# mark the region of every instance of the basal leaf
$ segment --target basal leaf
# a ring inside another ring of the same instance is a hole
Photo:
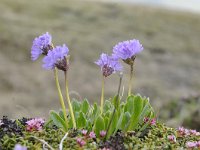
[[[121,125],[121,129],[124,131],[126,131],[128,126],[128,124],[130,120],[131,116],[129,112],[125,112],[123,115],[123,117]]]
[[[119,130],[117,129],[121,129],[121,126],[124,114],[122,112],[117,122],[116,127],[114,133],[114,134]]]
[[[85,117],[83,113],[84,112],[79,112],[79,116],[77,120],[77,127],[80,128],[84,128],[86,126],[87,122]]]
[[[73,100],[72,103],[72,107],[74,112],[79,112],[81,109],[81,105],[79,101],[75,100]]]
[[[133,107],[134,103],[133,100],[134,102],[134,96],[132,95],[128,97],[126,101],[125,107],[124,108],[124,112],[129,112],[131,115],[133,113],[134,105]]]
[[[52,110],[51,112],[50,110],[50,117],[53,122],[57,127],[61,128],[65,131],[67,131],[67,126],[65,122],[56,112]]]
[[[142,97],[138,95],[139,96],[135,96],[134,98],[133,105],[133,109],[134,111],[131,117],[130,122],[128,129],[128,130],[132,130],[136,129],[139,123],[140,115],[142,111],[143,107],[143,101]]]
[[[110,110],[111,106],[112,108],[112,103],[110,101],[106,100],[104,104],[104,112],[108,112],[106,111]]]
[[[111,120],[111,122],[107,135],[106,139],[107,138],[108,139],[114,132],[116,128],[118,120],[118,117],[117,112],[116,114],[115,112],[113,116],[113,112],[110,116],[109,121],[110,122]]]
[[[100,114],[96,120],[95,125],[95,126],[94,130],[97,136],[98,138],[100,134],[100,131],[105,130],[105,125],[103,117],[102,117]]]
[[[82,102],[82,106],[81,110],[85,115],[88,111],[90,106],[88,100],[86,99]]]

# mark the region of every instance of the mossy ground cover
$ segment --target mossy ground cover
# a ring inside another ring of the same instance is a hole
[[[181,135],[178,129],[168,127],[161,123],[156,123],[155,125],[150,127],[146,129],[142,132],[129,132],[125,133],[118,131],[116,135],[112,136],[106,141],[100,138],[89,138],[88,136],[84,136],[81,132],[81,130],[69,130],[66,138],[63,143],[63,148],[66,149],[98,149],[109,148],[110,150],[114,150],[149,149],[187,149],[186,144],[189,141],[200,141],[200,135]],[[43,129],[40,131],[33,131],[31,132],[26,130],[26,121],[30,119],[25,118],[17,120],[10,120],[5,117],[0,121],[2,122],[0,130],[0,149],[12,150],[17,143],[23,145],[32,150],[36,149],[41,149],[45,147],[48,148],[45,142],[49,144],[53,149],[58,149],[61,141],[65,134],[62,130],[54,126],[43,126]],[[86,142],[85,146],[80,146],[77,141],[77,138],[83,138]],[[169,135],[174,135],[176,139],[175,141],[169,139]]]
[[[43,72],[37,63],[32,63],[29,58],[30,54],[30,46],[34,37],[47,31],[51,32],[54,35],[56,42],[63,43],[66,41],[71,51],[71,66],[77,69],[71,69],[69,74],[70,82],[70,89],[71,97],[82,100],[86,97],[92,102],[97,101],[100,94],[100,82],[95,78],[100,76],[95,66],[94,62],[102,50],[109,51],[115,43],[125,39],[138,38],[144,45],[145,49],[136,63],[135,83],[134,92],[138,92],[151,98],[154,106],[159,107],[173,98],[182,97],[182,95],[188,95],[191,93],[199,92],[200,82],[198,78],[200,67],[200,50],[199,36],[200,30],[200,18],[198,14],[171,11],[135,5],[115,4],[107,4],[103,3],[68,0],[69,1],[62,0],[58,1],[50,0],[46,1],[36,0],[32,1],[22,0],[1,0],[0,5],[0,43],[1,47],[0,54],[0,96],[0,115],[7,115],[12,118],[16,118],[24,116],[42,116],[47,117],[49,109],[58,109],[59,105],[55,103],[57,96],[53,82],[48,79],[53,77],[48,72]],[[109,98],[116,89],[113,85],[117,79],[114,77],[107,82],[107,91],[105,96]],[[125,72],[126,77],[129,72]],[[126,84],[126,79],[123,84]],[[48,107],[45,106],[48,102]]]

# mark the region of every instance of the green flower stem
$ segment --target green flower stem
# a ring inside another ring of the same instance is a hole
[[[58,71],[56,67],[54,70],[54,74],[57,88],[59,96],[60,102],[62,108],[65,121],[66,125],[67,130],[68,128],[68,121],[67,116],[66,109],[64,101],[61,90],[58,78]]]
[[[68,85],[67,72],[66,71],[64,72],[65,76],[65,81],[66,95],[69,109],[70,114],[72,119],[73,127],[75,130],[76,128],[76,124],[74,114],[71,103],[69,95]]]
[[[114,116],[116,112],[116,108],[117,110],[119,106],[115,107],[117,106],[115,105],[114,108],[111,119],[110,119],[107,130],[106,131],[106,135],[104,140],[108,139],[108,138],[110,127],[112,123]],[[118,89],[117,96],[115,100],[116,100],[115,104],[118,104],[119,104],[120,98],[119,96],[120,92],[122,80],[123,74],[121,71],[120,75],[120,79]]]
[[[101,99],[101,105],[100,109],[101,111],[101,115],[103,113],[104,99],[104,91],[105,87],[104,89],[105,83],[105,77],[103,75],[102,80],[102,86]]]
[[[133,72],[133,65],[130,65],[130,78],[129,83],[128,96],[132,95],[131,94],[132,86]]]

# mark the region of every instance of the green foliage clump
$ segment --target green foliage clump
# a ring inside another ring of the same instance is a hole
[[[101,113],[100,108],[96,103],[92,105],[88,104],[90,103],[85,99],[85,100],[81,102],[74,100],[72,103],[73,110],[75,115],[76,124],[78,129],[85,129],[89,131],[95,131],[95,132],[98,137],[100,136],[100,131],[107,131],[107,138],[114,134],[119,130],[124,132],[129,131],[134,131],[132,130],[140,131],[144,130],[150,124],[142,122],[146,116],[147,117],[151,119],[155,117],[153,109],[150,104],[148,98],[144,97],[144,98],[138,95],[136,96],[133,95],[129,96],[125,102],[121,102],[115,103],[119,99],[116,95],[110,102],[109,100],[105,101],[104,107],[103,109],[103,113]],[[50,111],[50,121],[51,121],[57,126],[63,128],[64,131],[65,129],[65,124],[63,114],[61,110],[58,114],[54,111]],[[70,116],[69,115],[68,121],[69,119],[69,128],[73,128],[72,120]]]

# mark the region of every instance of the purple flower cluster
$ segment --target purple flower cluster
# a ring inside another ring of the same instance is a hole
[[[143,120],[145,124],[146,123],[150,122],[150,125],[156,125],[156,118],[151,119],[147,117],[146,116]]]
[[[100,136],[102,137],[106,136],[106,131],[102,130],[101,132],[100,130]]]
[[[169,141],[174,142],[176,142],[176,137],[173,135],[168,135],[168,137],[167,137]]]
[[[33,61],[37,60],[41,54],[46,55],[47,55],[47,54],[50,49],[52,49],[52,38],[51,36],[48,32],[40,36],[35,38],[33,42],[33,44],[31,50],[31,57]]]
[[[102,53],[98,61],[95,62],[96,64],[100,66],[104,76],[106,77],[117,71],[122,71],[122,66],[119,61],[119,59],[121,59],[126,63],[130,65],[133,65],[136,54],[137,54],[143,50],[143,46],[140,44],[139,40],[134,39],[129,41],[124,41],[119,43],[113,47],[113,52],[111,56],[109,56],[106,54]]]
[[[54,69],[56,67],[61,70],[66,71],[68,69],[67,60],[66,62],[66,57],[68,54],[69,50],[67,46],[65,45],[61,46],[56,46],[53,50],[48,52],[47,56],[44,57],[43,62],[44,63],[43,66],[44,68],[49,70],[50,69]]]
[[[95,63],[100,66],[103,73],[103,76],[107,77],[108,76],[117,71],[121,71],[122,69],[122,65],[120,63],[115,57],[107,55],[108,54],[102,53],[99,59],[99,61],[98,59]]]
[[[200,141],[193,141],[195,142],[191,141],[187,141],[189,142],[186,142],[186,147],[189,148],[193,149],[194,148],[198,148],[196,149],[200,148]]]
[[[42,127],[44,123],[44,120],[41,118],[36,118],[32,119],[26,122],[27,126],[26,127],[27,131],[37,131],[42,130]]]
[[[80,147],[84,146],[86,143],[85,141],[80,138],[77,138],[76,140]]]
[[[183,127],[179,127],[178,130],[179,137],[180,136],[200,136],[200,132],[198,132],[195,130],[187,129]]]
[[[86,136],[88,131],[84,129],[80,132],[85,136]]]
[[[96,136],[94,132],[95,131],[88,132],[88,131],[84,129],[81,131],[82,135],[83,135],[90,138],[96,138]],[[88,135],[88,133],[89,133],[89,134]]]
[[[113,54],[117,56],[115,57],[121,58],[119,59],[125,60],[133,58],[135,55],[143,50],[143,46],[140,44],[139,40],[134,39],[129,41],[124,41],[119,43],[115,46],[114,46],[113,50]]]
[[[35,38],[33,42],[33,44],[31,50],[31,57],[33,61],[37,60],[41,54],[45,55],[45,57],[43,59],[43,67],[48,70],[53,69],[56,67],[61,70],[66,71],[67,71],[68,67],[68,63],[66,60],[66,56],[67,56],[69,51],[68,47],[64,44],[63,46],[57,46],[54,48],[52,43],[52,39],[51,35],[47,32],[47,33]]]
[[[92,138],[96,138],[96,136],[94,132],[92,130],[89,134],[89,137]]]

